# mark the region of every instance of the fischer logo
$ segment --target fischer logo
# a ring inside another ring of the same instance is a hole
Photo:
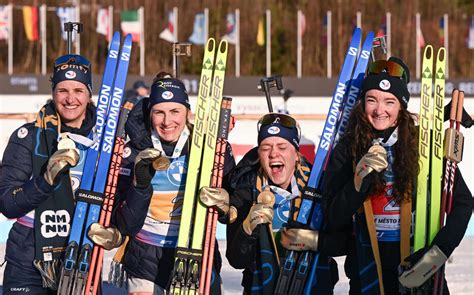
[[[56,236],[67,237],[69,233],[70,227],[70,217],[69,213],[65,210],[61,210],[55,211],[51,210],[47,210],[42,213],[40,217],[41,227],[41,233],[43,237],[48,238],[52,238]]]

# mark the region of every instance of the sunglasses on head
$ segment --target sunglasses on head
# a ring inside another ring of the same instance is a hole
[[[90,61],[80,55],[70,54],[59,57],[55,60],[54,65],[55,68],[62,65],[66,64],[70,64],[79,65],[86,68],[86,69],[90,70]]]
[[[381,60],[379,60],[374,62],[370,65],[368,70],[368,74],[379,74],[383,72],[385,72],[392,77],[403,78],[406,82],[407,80],[407,74],[404,68],[399,64],[395,62],[391,61]]]
[[[298,129],[298,133],[300,136],[300,127],[299,125],[294,118],[288,115],[279,113],[269,113],[261,117],[258,121],[258,131],[260,131],[261,126],[269,125],[274,124],[279,124],[287,128],[296,128]]]

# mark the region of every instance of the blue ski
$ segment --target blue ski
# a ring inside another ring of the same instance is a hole
[[[350,81],[350,84],[346,91],[346,98],[343,107],[342,116],[338,124],[338,128],[333,141],[331,149],[327,155],[325,161],[322,166],[325,170],[332,148],[334,148],[339,140],[345,132],[350,114],[360,94],[363,80],[368,66],[373,44],[374,34],[373,32],[369,32],[363,44],[354,72]],[[316,283],[316,274],[319,258],[319,253],[317,253],[312,263],[309,275],[305,284],[305,289],[304,294],[310,294],[311,289]],[[321,220],[314,225],[310,223],[310,228],[319,230],[321,228],[322,214],[320,204],[312,210],[320,210],[313,214],[321,215],[319,220]],[[322,190],[322,181],[321,178],[317,186],[320,193]],[[319,227],[312,227],[317,226]]]
[[[356,61],[361,38],[361,30],[356,28],[353,34],[334,93],[318,147],[310,177],[303,193],[301,204],[296,221],[291,220],[289,226],[308,227],[318,229],[321,227],[322,217],[320,205],[321,195],[317,193],[327,156],[329,154],[336,131],[346,92]],[[280,275],[275,292],[277,294],[286,294],[290,293],[299,294],[304,287],[305,281],[310,269],[310,264],[312,260],[312,253],[308,251],[300,254],[295,251],[287,251],[286,256],[281,267]],[[316,214],[310,214],[313,210]],[[315,224],[310,224],[313,220]],[[317,256],[314,260],[317,262]]]
[[[83,289],[87,276],[92,248],[92,243],[87,237],[87,228],[98,219],[103,198],[107,173],[113,148],[115,133],[128,69],[128,65],[131,48],[131,37],[127,35],[122,50],[119,56],[120,40],[120,33],[115,32],[109,51],[98,101],[96,128],[97,135],[96,142],[88,151],[80,187],[76,194],[77,202],[64,264],[61,274],[60,284],[58,290],[58,294],[83,293]],[[79,246],[82,236],[86,236],[79,252]],[[83,227],[87,217],[86,228]]]

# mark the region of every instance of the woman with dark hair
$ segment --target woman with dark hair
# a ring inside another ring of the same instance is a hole
[[[393,57],[388,60],[375,61],[370,67],[367,76],[364,80],[361,99],[355,107],[350,116],[346,133],[334,150],[325,175],[325,191],[323,195],[323,203],[326,231],[353,230],[345,265],[345,271],[350,280],[350,294],[396,294],[410,292],[409,288],[420,287],[443,265],[462,239],[472,212],[472,195],[458,170],[454,182],[453,210],[447,219],[446,224],[438,233],[431,244],[410,256],[412,217],[415,213],[416,191],[416,181],[419,169],[418,158],[418,129],[415,125],[415,116],[406,109],[410,96],[407,86],[409,79],[409,70],[402,60]],[[443,289],[448,292],[447,285]]]

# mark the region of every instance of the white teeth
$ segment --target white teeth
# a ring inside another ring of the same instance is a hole
[[[274,163],[270,163],[270,167],[279,166],[283,166],[283,163],[281,162],[272,162]]]
[[[66,109],[75,109],[78,107],[76,106],[65,106]]]

